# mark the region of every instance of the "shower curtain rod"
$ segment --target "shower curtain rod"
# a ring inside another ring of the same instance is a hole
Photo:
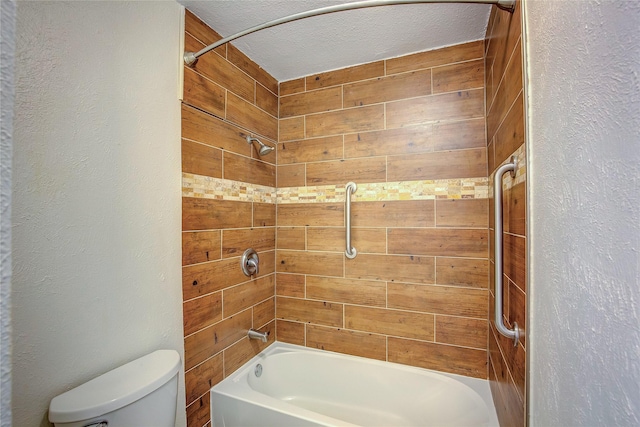
[[[390,5],[429,3],[460,3],[483,4],[494,4],[499,8],[513,13],[515,6],[515,0],[367,0],[342,4],[320,8],[298,13],[270,21],[264,23],[244,30],[230,36],[224,38],[204,48],[197,52],[184,52],[184,61],[189,66],[193,66],[199,57],[220,46],[243,36],[257,31],[293,21],[315,16],[349,10]]]

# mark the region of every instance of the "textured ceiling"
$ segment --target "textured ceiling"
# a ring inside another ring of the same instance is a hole
[[[485,5],[449,4],[416,4],[387,6],[341,12],[304,19],[257,32],[236,40],[232,43],[279,81],[285,81],[299,77],[326,71],[461,43],[484,38],[491,6]],[[348,1],[316,0],[178,0],[185,6],[224,37],[265,22],[292,14],[331,5],[344,3]]]

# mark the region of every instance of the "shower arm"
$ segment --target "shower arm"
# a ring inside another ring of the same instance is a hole
[[[391,5],[410,4],[433,3],[459,3],[482,4],[494,4],[499,8],[513,13],[515,9],[515,0],[367,0],[330,6],[311,10],[294,14],[280,18],[249,28],[227,37],[205,47],[197,52],[184,52],[184,60],[187,66],[194,66],[199,57],[220,46],[241,37],[257,31],[290,22],[310,17],[342,11],[365,8]]]

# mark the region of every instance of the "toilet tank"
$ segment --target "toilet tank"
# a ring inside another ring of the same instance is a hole
[[[121,366],[60,395],[51,400],[49,411],[49,420],[57,426],[72,427],[98,426],[103,427],[166,427],[174,426],[176,413],[178,373],[180,365],[180,355],[174,350],[159,350]]]

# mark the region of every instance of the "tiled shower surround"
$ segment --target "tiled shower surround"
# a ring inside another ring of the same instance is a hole
[[[492,182],[495,169],[516,154],[520,169],[526,164],[523,78],[521,8],[521,4],[518,0],[514,14],[510,14],[493,7],[488,24],[485,46],[485,60],[488,155],[488,169]],[[527,215],[526,200],[526,173],[522,169],[513,181],[506,173],[503,182],[504,193],[503,202],[503,247],[504,251],[503,310],[506,326],[512,329],[514,321],[526,332],[526,302],[527,298],[526,267],[527,250],[526,241],[526,219]],[[498,334],[492,321],[489,336],[489,374],[493,397],[501,425],[506,426],[525,426],[526,408],[526,333],[522,334],[518,345],[514,347],[512,341]],[[494,297],[493,292],[494,276],[493,251],[491,251],[490,314],[494,308]],[[491,236],[493,241],[493,207],[490,211]]]
[[[230,44],[200,58],[194,70],[185,68],[183,115],[183,278],[187,415],[189,426],[203,426],[209,421],[208,390],[267,345],[246,339],[248,327],[270,331],[270,339],[483,378],[497,378],[488,361],[492,333],[488,319],[490,296],[489,175],[497,161],[494,136],[487,142],[485,111],[485,40],[367,64],[279,83]],[[359,254],[351,261],[344,256],[344,185],[353,180],[359,188],[352,198],[353,243]],[[197,50],[220,37],[187,11],[185,44],[188,50]],[[260,276],[250,279],[240,272],[239,257],[250,246],[260,254]],[[277,147],[277,151],[261,158],[245,141],[249,134]],[[515,182],[525,180],[522,169]],[[494,11],[491,23],[500,23]]]

